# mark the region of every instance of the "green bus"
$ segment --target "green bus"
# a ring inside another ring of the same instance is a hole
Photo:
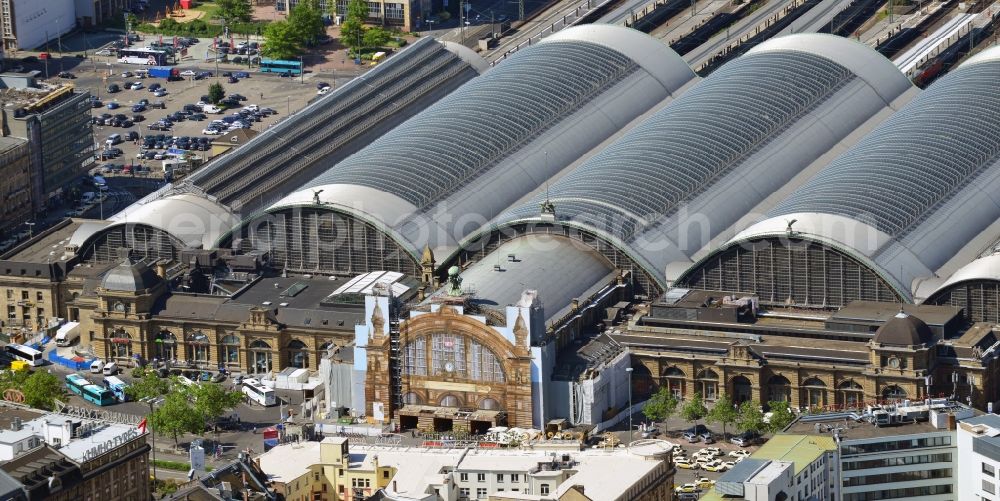
[[[82,395],[85,400],[99,406],[106,406],[111,405],[117,402],[113,392],[101,386],[93,384],[88,384],[82,388]]]

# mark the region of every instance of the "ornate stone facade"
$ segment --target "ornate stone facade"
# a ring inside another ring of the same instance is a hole
[[[457,430],[501,424],[525,427],[532,426],[532,390],[530,377],[531,365],[529,321],[523,317],[529,309],[510,307],[517,313],[511,326],[493,326],[485,317],[464,313],[462,304],[437,304],[430,312],[418,312],[399,324],[399,357],[393,357],[391,336],[384,334],[380,307],[376,307],[372,322],[374,335],[368,340],[367,355],[366,401],[383,403],[386,416],[398,419],[404,427],[414,427],[426,430]],[[399,370],[402,407],[392,398],[391,375],[394,370]]]

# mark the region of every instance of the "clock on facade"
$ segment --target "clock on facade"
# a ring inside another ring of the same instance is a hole
[[[450,361],[445,363],[444,368],[446,372],[451,373],[454,371],[455,367],[455,363]]]
[[[889,367],[894,368],[894,369],[899,368],[900,364],[900,360],[896,357],[893,357],[889,358],[888,363]]]
[[[125,312],[126,308],[125,304],[123,302],[119,301],[114,304],[114,307],[115,311],[120,312]]]

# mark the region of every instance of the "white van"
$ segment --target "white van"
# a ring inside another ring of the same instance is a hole
[[[120,134],[116,133],[115,133],[108,136],[107,143],[111,145],[114,145],[122,142],[122,138]]]
[[[90,372],[94,374],[101,374],[105,366],[104,361],[100,359],[95,359],[92,363],[90,367]]]
[[[216,106],[209,104],[207,104],[202,107],[204,113],[211,113],[215,114],[222,113],[222,109]]]
[[[103,366],[103,373],[105,376],[118,375],[118,367],[116,362],[112,361]]]

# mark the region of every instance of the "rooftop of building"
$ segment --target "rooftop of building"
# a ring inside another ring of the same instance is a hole
[[[882,302],[862,301],[854,301],[829,315],[831,320],[843,320],[864,321],[885,322],[891,319],[901,311],[918,318],[928,325],[943,325],[960,316],[963,308],[952,306],[943,306],[922,304],[918,305]]]
[[[0,136],[0,154],[4,153],[19,146],[27,143],[26,139],[8,136]]]
[[[424,495],[428,486],[442,482],[442,470],[452,468],[456,471],[498,471],[525,472],[538,468],[539,464],[553,462],[556,458],[543,451],[499,450],[450,450],[407,447],[350,446],[351,468],[372,469],[376,456],[379,466],[391,466],[397,470],[390,483],[394,493],[401,496]],[[611,450],[590,450],[568,453],[572,464],[565,469],[570,475],[554,494],[559,495],[576,485],[582,485],[588,497],[594,500],[615,499],[621,495],[623,486],[630,486],[655,469],[660,461],[645,459],[647,454],[659,451],[646,448],[633,453],[623,449]],[[310,466],[320,461],[320,442],[304,442],[279,445],[260,456],[260,467],[273,480],[281,482],[292,480],[308,472]]]
[[[886,437],[906,436],[929,433],[940,433],[948,431],[946,422],[941,426],[935,426],[931,420],[925,419],[901,422],[886,426],[877,426],[864,418],[867,411],[849,412],[833,412],[801,416],[784,430],[785,434],[820,436],[832,439],[835,431],[844,443],[853,440],[867,440]],[[965,414],[970,416],[978,411],[958,402],[934,399],[931,408],[936,407],[946,413],[953,413],[959,416]],[[927,408],[924,401],[913,401],[908,408],[901,405],[895,409],[902,411],[911,410],[921,411]],[[977,419],[974,416],[960,419],[964,422]]]
[[[0,102],[3,102],[5,107],[9,109],[15,109],[20,108],[25,109],[29,112],[44,108],[44,106],[60,101],[68,95],[72,95],[74,88],[72,84],[51,84],[31,79],[23,80],[26,85],[15,88],[0,88]]]
[[[61,261],[66,261],[64,254],[65,247],[70,243],[70,239],[75,231],[83,224],[85,220],[73,219],[68,219],[63,222],[36,234],[30,239],[1,256],[4,261],[9,261],[23,263],[42,264]]]
[[[778,461],[794,462],[796,475],[827,452],[837,450],[837,444],[832,436],[826,436],[791,434],[777,434],[752,454],[751,458]]]
[[[6,443],[32,435],[36,435],[44,438],[46,434],[44,428],[48,423],[57,423],[62,424],[69,421],[74,431],[72,440],[57,447],[58,452],[79,463],[85,461],[88,452],[98,444],[103,444],[136,429],[134,426],[91,420],[63,414],[52,413],[34,409],[9,406],[0,406],[0,442]],[[13,430],[15,419],[19,419],[21,423],[21,430]],[[85,426],[87,431],[78,437],[81,426]]]

